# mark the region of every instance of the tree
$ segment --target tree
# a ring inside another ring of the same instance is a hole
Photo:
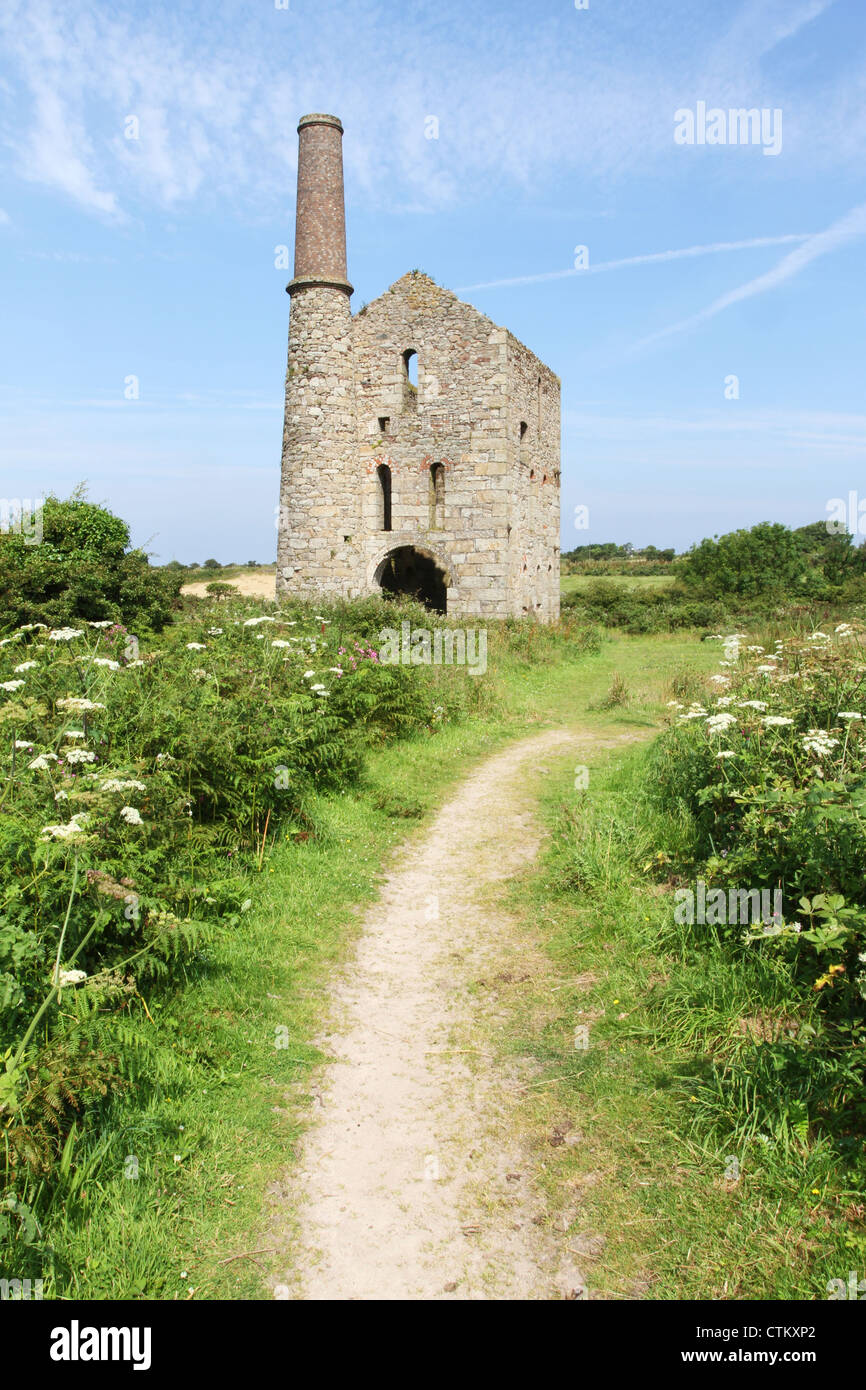
[[[777,595],[803,591],[802,586],[808,578],[808,566],[800,543],[792,531],[780,523],[762,522],[748,530],[742,529],[711,539],[706,539],[694,546],[676,565],[676,571],[683,584],[702,597]]]
[[[41,510],[40,537],[11,533],[0,533],[0,626],[17,626],[35,621],[57,626],[83,621],[113,621],[129,628],[158,630],[168,622],[177,605],[183,575],[151,566],[147,556],[141,549],[130,549],[129,526],[107,509],[87,501],[82,487],[65,500],[49,495]]]

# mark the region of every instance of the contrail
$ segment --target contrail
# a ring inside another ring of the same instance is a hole
[[[516,286],[610,271],[630,266],[671,261],[711,254],[807,241],[813,234],[803,233],[717,243],[663,251],[603,262],[580,269],[572,268],[458,287],[454,293],[465,293],[484,289]]]

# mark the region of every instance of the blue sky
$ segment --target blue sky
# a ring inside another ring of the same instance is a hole
[[[289,302],[274,247],[292,245],[298,116],[314,109],[338,113],[344,124],[350,275],[356,309],[417,266],[525,340],[563,379],[563,547],[608,539],[677,546],[768,518],[796,526],[825,516],[828,499],[866,488],[864,333],[866,230],[866,5],[862,0],[592,0],[581,10],[572,1],[287,0],[152,3],[55,5],[5,0],[0,17],[0,293],[0,493],[13,498],[67,492],[79,481],[131,522],[134,539],[164,561],[273,559]],[[677,143],[675,112],[705,108],[781,111],[779,153],[751,143]],[[574,530],[574,505],[589,507],[589,530]],[[587,247],[588,266],[575,270],[575,247]],[[725,399],[728,377],[738,377],[739,398]],[[125,382],[135,376],[141,395],[125,399]]]

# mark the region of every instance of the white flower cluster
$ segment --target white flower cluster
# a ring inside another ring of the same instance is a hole
[[[87,813],[79,812],[66,824],[45,826],[40,833],[44,837],[62,840],[68,839],[77,834],[83,833],[88,819]]]
[[[69,696],[62,698],[57,701],[58,708],[66,708],[78,713],[89,712],[95,710],[103,710],[107,707],[99,702],[94,702],[86,698]]]
[[[67,627],[49,630],[48,639],[52,641],[69,641],[80,636],[84,635],[83,630],[78,630]]]
[[[135,779],[126,779],[106,778],[100,784],[103,791],[118,792],[123,792],[129,790],[139,790],[143,792],[147,790],[146,785],[140,781]]]
[[[820,756],[828,756],[834,747],[838,746],[839,740],[832,737],[823,730],[810,729],[801,739],[801,745],[805,751],[814,753]]]

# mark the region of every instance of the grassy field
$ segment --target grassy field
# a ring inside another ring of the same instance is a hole
[[[560,588],[563,595],[581,591],[600,582],[630,591],[660,590],[671,587],[674,582],[673,576],[664,575],[634,576],[612,574],[608,575],[562,574]]]

